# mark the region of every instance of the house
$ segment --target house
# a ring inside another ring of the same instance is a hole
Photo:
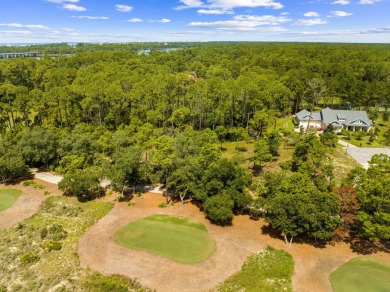
[[[366,111],[338,110],[333,110],[329,108],[325,108],[318,112],[310,112],[305,109],[297,113],[295,117],[299,127],[301,127],[306,130],[309,126],[318,129],[325,129],[331,124],[336,132],[340,132],[343,128],[348,130],[355,131],[369,131],[374,123],[368,118]]]

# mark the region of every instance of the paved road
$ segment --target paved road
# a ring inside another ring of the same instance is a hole
[[[339,140],[338,143],[344,146],[344,149],[359,163],[366,169],[370,166],[369,165],[368,161],[370,161],[373,155],[378,154],[386,154],[390,156],[390,149],[386,148],[368,148],[358,147],[352,144]]]

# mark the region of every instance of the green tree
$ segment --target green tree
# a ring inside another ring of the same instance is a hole
[[[257,162],[261,168],[262,167],[262,163],[265,162],[269,161],[272,159],[272,155],[270,151],[269,150],[269,146],[266,140],[260,138],[256,140],[254,144],[254,154],[253,158],[254,164],[254,168],[256,165]]]
[[[229,195],[225,194],[221,194],[208,198],[203,205],[204,212],[209,219],[214,222],[223,225],[231,224],[232,220],[234,216],[232,211],[234,204],[233,200],[231,199]]]
[[[286,244],[291,245],[294,237],[299,235],[308,234],[317,239],[326,240],[332,237],[333,231],[337,228],[340,223],[339,210],[340,212],[340,200],[335,194],[322,192],[318,190],[304,174],[297,173],[281,182],[279,182],[281,186],[277,192],[269,198],[265,206],[265,220],[271,224],[272,228],[279,230],[284,236]]]
[[[15,155],[9,154],[0,157],[0,178],[3,184],[10,180],[18,178],[27,174],[28,174],[28,168],[20,155]]]
[[[30,130],[24,132],[18,145],[19,150],[22,155],[24,160],[28,165],[33,166],[44,166],[48,167],[51,161],[55,159],[57,155],[57,151],[58,139],[56,135],[52,130],[42,127],[35,127]]]
[[[75,196],[81,199],[89,199],[99,194],[100,190],[101,190],[100,185],[100,174],[93,169],[89,168],[84,170],[78,170],[65,174],[63,179],[58,185],[60,190],[64,191],[66,194]]]

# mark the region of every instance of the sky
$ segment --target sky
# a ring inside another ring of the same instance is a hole
[[[93,42],[147,42],[156,41],[160,42],[189,41],[271,41],[294,42],[346,42],[369,43],[390,43],[390,0],[274,0],[0,0],[0,44],[21,43]]]

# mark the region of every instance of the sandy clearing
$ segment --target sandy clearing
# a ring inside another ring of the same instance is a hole
[[[182,207],[179,203],[164,209],[155,207],[165,199],[159,194],[148,193],[139,198],[134,198],[135,206],[128,206],[124,203],[116,203],[115,208],[88,231],[79,242],[78,251],[82,265],[105,274],[121,274],[138,279],[142,284],[160,291],[208,291],[239,270],[247,257],[257,251],[264,249],[267,245],[286,250],[293,256],[295,263],[293,282],[295,291],[310,292],[332,291],[328,278],[331,272],[350,259],[359,255],[351,250],[349,244],[343,243],[328,245],[324,248],[317,248],[307,244],[294,243],[292,247],[287,247],[282,240],[262,233],[261,228],[265,224],[262,220],[256,221],[250,220],[248,216],[236,216],[232,226],[221,227],[210,224],[196,206],[189,203]],[[190,217],[204,223],[217,243],[217,251],[205,262],[193,265],[174,262],[158,256],[143,252],[131,250],[120,246],[114,242],[113,237],[116,230],[130,221],[145,217],[157,213]],[[374,255],[383,260],[390,261],[390,254],[384,253]]]
[[[41,204],[48,196],[43,195],[45,190],[49,191],[53,195],[60,195],[61,193],[57,188],[57,186],[38,179],[33,179],[38,183],[43,185],[46,187],[43,189],[35,189],[30,186],[25,187],[20,184],[16,185],[5,185],[1,184],[0,187],[2,189],[6,189],[10,188],[22,190],[22,193],[13,205],[9,208],[1,212],[0,213],[0,229],[3,229],[11,227],[36,213],[38,211]]]

